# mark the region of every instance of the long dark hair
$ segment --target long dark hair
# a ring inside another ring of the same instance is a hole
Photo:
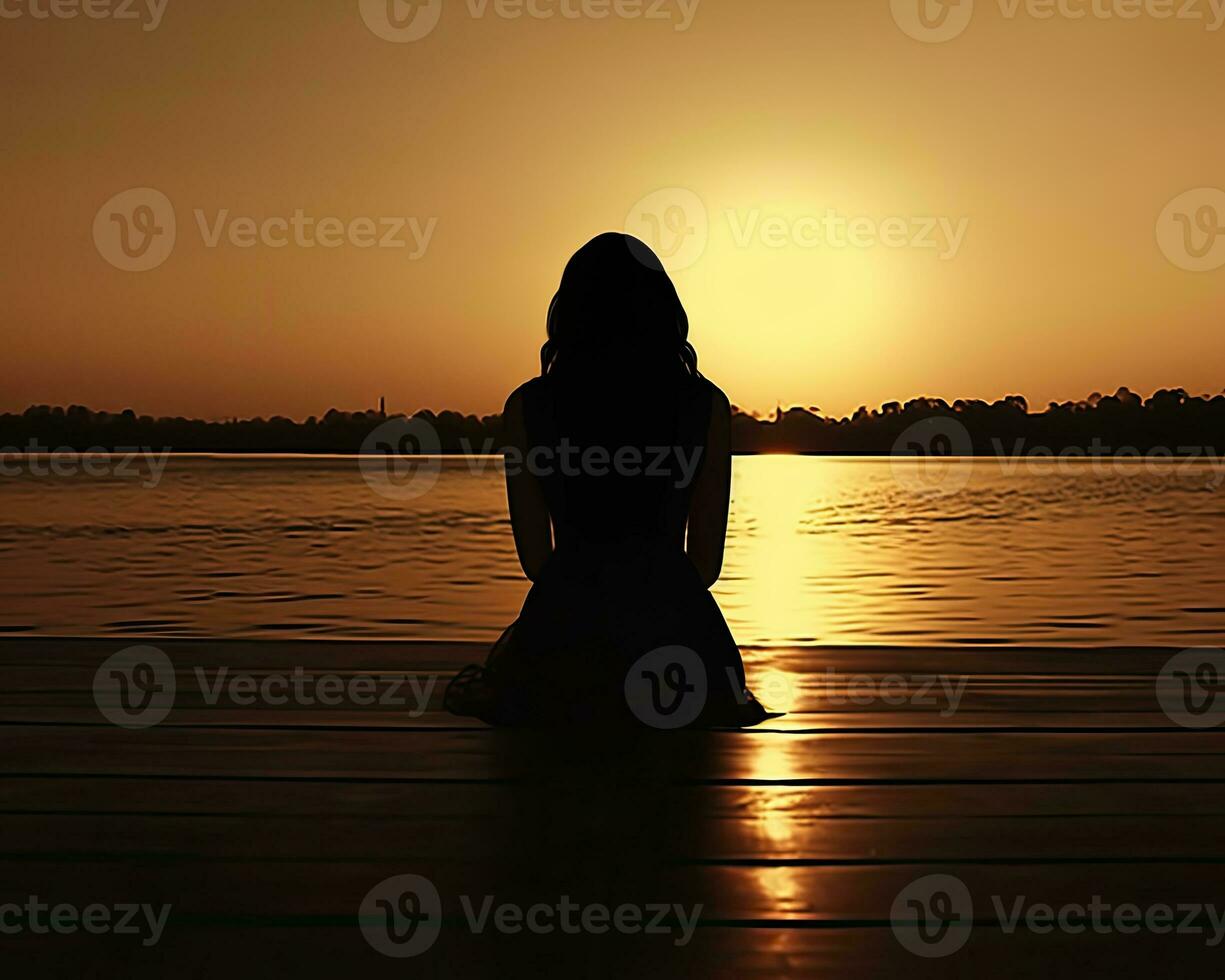
[[[689,321],[675,288],[657,255],[639,239],[620,233],[604,233],[589,241],[569,260],[547,315],[547,340],[541,350],[542,375],[593,370],[604,372],[631,369],[663,374],[672,370],[699,377],[696,352],[688,340]]]

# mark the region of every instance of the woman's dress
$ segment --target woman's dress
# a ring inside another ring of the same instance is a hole
[[[715,601],[684,550],[684,532],[695,479],[706,461],[706,441],[716,389],[699,376],[646,385],[628,399],[546,375],[520,388],[528,448],[538,449],[528,468],[540,480],[554,529],[555,549],[527,595],[519,617],[494,645],[483,668],[466,668],[447,690],[447,708],[500,725],[555,725],[641,723],[660,728],[752,725],[770,716],[747,690],[740,652]]]

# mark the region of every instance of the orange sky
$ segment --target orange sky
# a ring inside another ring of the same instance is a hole
[[[668,18],[618,16],[614,0],[533,0],[536,17],[490,0],[445,0],[436,29],[414,42],[388,42],[365,23],[357,0],[156,0],[136,0],[142,20],[35,17],[51,0],[1,0],[0,41],[3,208],[1,311],[8,363],[0,411],[42,402],[200,416],[306,414],[372,405],[384,393],[391,409],[497,410],[508,390],[535,371],[546,306],[567,256],[595,232],[681,227],[676,277],[704,372],[750,409],[797,403],[837,413],[922,394],[992,398],[1018,391],[1037,404],[1127,385],[1146,393],[1162,385],[1217,392],[1225,385],[1225,238],[1209,191],[1170,203],[1189,190],[1225,186],[1225,133],[1218,124],[1225,72],[1225,29],[1211,30],[1221,0],[1197,0],[1201,20],[1160,19],[1161,0],[1146,0],[1136,18],[1095,15],[1089,0],[1063,0],[1081,18],[1043,17],[1011,0],[977,0],[964,30],[942,44],[915,40],[898,26],[912,0],[643,0]],[[103,204],[129,188],[155,188],[174,211],[174,246],[155,269],[132,272],[111,265],[121,224]],[[337,221],[338,247],[304,247],[278,222],[297,213]],[[856,221],[858,244],[838,245],[837,221]],[[360,247],[397,227],[402,248]],[[1191,250],[1179,255],[1181,222],[1191,222]],[[367,20],[387,15],[382,1],[365,4]]]

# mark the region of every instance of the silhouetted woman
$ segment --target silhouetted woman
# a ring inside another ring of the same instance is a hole
[[[517,388],[505,405],[507,490],[514,537],[522,568],[533,584],[518,619],[494,646],[484,667],[467,667],[447,689],[447,708],[497,724],[534,725],[635,722],[674,728],[673,717],[706,727],[756,724],[770,716],[748,691],[739,651],[709,590],[721,573],[730,494],[729,403],[722,392],[699,374],[683,305],[659,260],[644,243],[613,232],[593,239],[570,259],[549,310],[541,376]]]

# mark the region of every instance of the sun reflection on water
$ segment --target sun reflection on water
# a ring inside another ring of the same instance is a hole
[[[753,852],[773,859],[798,857],[802,846],[797,820],[803,815],[803,792],[775,786],[755,787],[749,791],[747,801],[750,818],[748,828],[754,839],[746,844]],[[804,914],[809,909],[804,888],[795,867],[785,866],[758,867],[754,871],[754,882],[768,906],[786,915]],[[752,738],[752,749],[747,761],[746,778],[757,780],[776,780],[793,776],[796,770],[793,745],[795,741],[782,735],[762,733]]]
[[[757,621],[773,623],[779,636],[807,635],[814,629],[811,603],[804,577],[814,569],[808,564],[809,548],[801,529],[807,510],[822,497],[822,481],[799,479],[796,464],[805,462],[797,457],[774,456],[758,458],[754,467],[737,467],[734,472],[726,580],[734,588],[718,592],[730,615],[743,608]]]

